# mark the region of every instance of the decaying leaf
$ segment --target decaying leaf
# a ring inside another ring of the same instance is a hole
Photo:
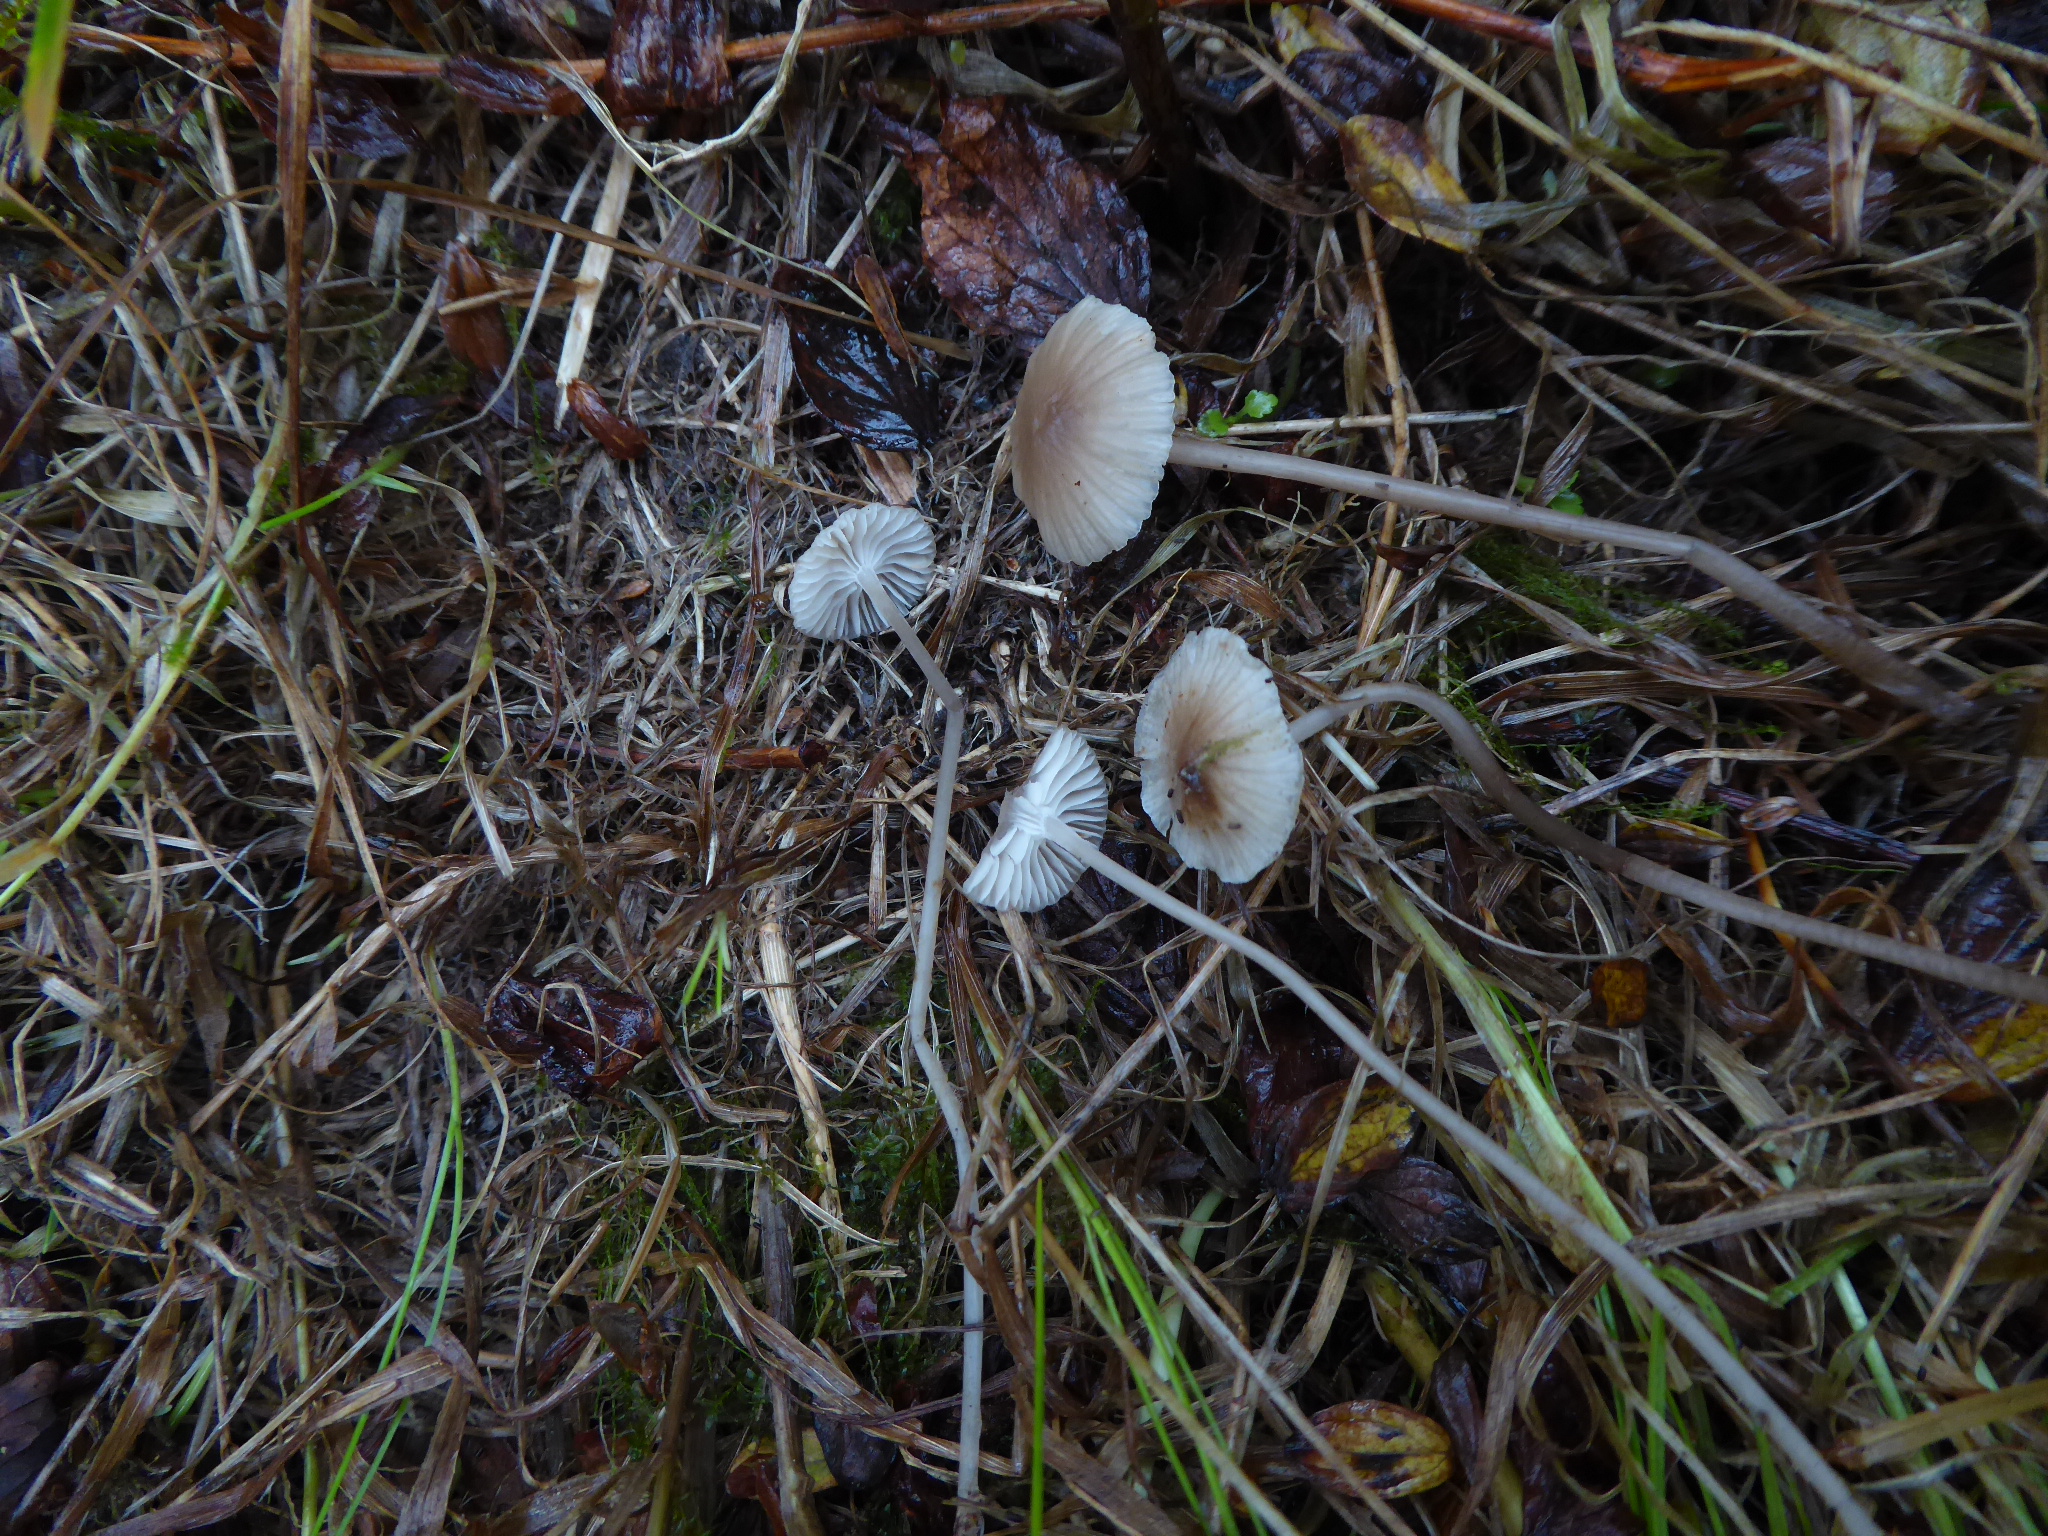
[[[1026,106],[1009,99],[945,99],[937,140],[880,112],[874,118],[877,133],[915,177],[923,194],[922,233],[925,257],[941,294],[969,328],[979,333],[1013,335],[1031,344],[1042,338],[1061,314],[1089,294],[1144,314],[1150,300],[1150,255],[1146,232],[1114,178],[1072,156],[1058,136],[1041,125]]]
[[[628,461],[640,459],[650,450],[650,440],[646,432],[633,422],[614,413],[596,388],[581,378],[570,381],[565,391],[567,402],[584,428],[611,458]]]
[[[1589,990],[1604,1009],[1606,1028],[1613,1029],[1635,1024],[1641,1021],[1647,1010],[1650,971],[1646,963],[1635,958],[1602,963],[1595,969]]]
[[[646,123],[668,110],[708,112],[729,102],[734,89],[724,55],[727,10],[718,0],[618,0],[608,46],[604,93],[616,119],[622,123]]]
[[[819,1413],[814,1419],[815,1430],[825,1461],[837,1483],[843,1486],[864,1490],[875,1488],[885,1480],[898,1459],[896,1447],[852,1422]]]
[[[1360,1399],[1326,1408],[1311,1416],[1315,1425],[1362,1483],[1384,1497],[1401,1497],[1423,1492],[1447,1482],[1455,1465],[1451,1439],[1444,1427],[1427,1416],[1393,1403]],[[1344,1498],[1347,1486],[1338,1471],[1302,1439],[1288,1444],[1285,1452],[1303,1477],[1327,1494]]]
[[[394,396],[383,401],[341,438],[309,487],[316,499],[360,479],[371,470],[382,454],[423,434],[448,403],[447,397]],[[383,490],[372,483],[352,488],[331,504],[324,515],[328,526],[348,538],[372,524],[382,503]]]
[[[591,1328],[606,1345],[623,1368],[637,1379],[643,1391],[651,1400],[660,1401],[665,1397],[668,1353],[661,1339],[659,1326],[655,1318],[632,1306],[608,1302],[595,1302],[591,1308]]]
[[[563,1091],[578,1099],[588,1098],[594,1089],[614,1087],[661,1043],[661,1017],[653,1004],[637,995],[602,987],[586,977],[557,974],[544,981],[516,973],[506,976],[490,996],[481,1023],[486,1040],[518,1065],[539,1065]]]
[[[1465,1197],[1454,1173],[1430,1159],[1409,1157],[1393,1167],[1363,1179],[1355,1193],[1376,1230],[1412,1259],[1425,1263],[1459,1264],[1483,1258],[1494,1240],[1492,1225]]]
[[[1918,93],[1951,107],[1974,109],[1986,84],[1983,58],[1978,52],[1888,24],[1882,19],[1818,7],[1806,8],[1805,21],[1819,41],[1857,64],[1896,79]],[[1886,94],[1879,98],[1879,148],[1893,154],[1916,155],[1940,141],[1951,129],[1949,122]],[[1986,0],[1907,0],[1884,7],[1894,15],[1982,33],[1989,32],[1990,16]]]
[[[314,112],[307,143],[314,152],[348,153],[376,161],[409,153],[423,147],[418,132],[386,89],[372,80],[338,79],[320,72],[313,81]],[[222,5],[215,8],[215,19],[224,31],[246,47],[263,70],[230,70],[227,80],[267,138],[278,142],[279,109],[276,95],[277,37],[268,20]]]
[[[1873,990],[1887,989],[1890,995],[1872,1022],[1875,1034],[1916,1085],[1955,1084],[1950,1098],[1965,1101],[1989,1097],[1990,1088],[1956,1059],[1956,1051],[1971,1050],[2002,1083],[2017,1086],[2048,1070],[2048,1006],[2023,1004],[1972,990],[1898,975],[1892,968],[1872,966]],[[1933,930],[1929,940],[1954,955],[2021,969],[2029,968],[2048,940],[2029,888],[2003,856],[1994,856],[1965,876],[1966,855],[1944,854],[1923,858],[1899,886],[1892,903],[1907,924]],[[1982,792],[1942,833],[1944,844],[1972,847],[1995,827],[2011,793],[2011,781],[2003,778]],[[2041,811],[2015,840],[2020,846],[2048,837],[2048,810]]]
[[[1346,121],[1341,137],[1345,175],[1353,191],[1390,224],[1404,232],[1465,253],[1477,249],[1481,233],[1465,216],[1471,202],[1426,138],[1395,118],[1364,113]]]
[[[1779,225],[1747,198],[1700,198],[1683,191],[1665,200],[1673,213],[1767,279],[1779,281],[1824,265],[1830,259],[1827,247],[1808,230]],[[1623,232],[1623,247],[1658,276],[1699,293],[1735,287],[1738,281],[1722,262],[1657,221],[1646,221]]]
[[[1349,1088],[1349,1082],[1334,1082],[1295,1101],[1270,1119],[1266,1162],[1261,1167],[1285,1208],[1305,1211],[1314,1199]],[[1396,1166],[1418,1130],[1415,1110],[1395,1090],[1381,1086],[1364,1089],[1357,1102],[1331,1180],[1329,1199],[1347,1197],[1366,1176]]]
[[[791,352],[797,376],[817,411],[847,436],[876,450],[915,454],[937,442],[941,425],[929,393],[907,364],[887,344],[881,332],[858,313],[842,290],[825,276],[788,262],[779,267],[773,285],[777,291],[803,302],[781,306],[789,327]]]
[[[579,43],[603,43],[609,36],[614,19],[612,0],[482,0],[482,8],[500,29],[525,40],[543,55],[554,57],[578,57],[587,51]]]
[[[463,301],[476,300],[495,291],[490,275],[468,246],[458,241],[449,243],[443,260],[446,289],[441,318],[444,336],[451,354],[493,383],[503,376],[511,361],[511,339],[507,329],[502,303],[494,301],[465,305]]]
[[[1740,158],[1736,185],[1770,217],[1783,225],[1805,231],[1823,240],[1832,237],[1833,171],[1825,142],[1791,135],[1745,153]],[[1861,208],[1861,234],[1866,238],[1874,235],[1890,220],[1898,177],[1887,165],[1873,160],[1866,173]]]
[[[450,88],[488,110],[517,115],[540,116],[567,116],[582,111],[582,99],[574,90],[540,66],[506,59],[484,51],[466,51],[447,58],[440,73]]]
[[[1428,78],[1419,60],[1389,57],[1379,46],[1361,41],[1333,13],[1317,5],[1291,5],[1273,8],[1274,43],[1290,78],[1341,121],[1365,114],[1403,120],[1420,115],[1428,103]],[[1307,176],[1318,181],[1335,179],[1343,170],[1337,131],[1320,116],[1289,95],[1283,98],[1283,108],[1297,155]]]

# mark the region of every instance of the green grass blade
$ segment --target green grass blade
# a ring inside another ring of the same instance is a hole
[[[41,177],[55,126],[73,9],[73,0],[40,0],[26,66],[21,105],[24,134],[34,176]]]

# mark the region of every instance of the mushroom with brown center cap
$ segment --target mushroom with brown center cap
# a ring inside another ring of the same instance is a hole
[[[1014,483],[1053,555],[1079,564],[1094,563],[1128,544],[1147,518],[1167,463],[1305,483],[1467,521],[1509,527],[1567,543],[1600,543],[1682,559],[1812,643],[1830,662],[1908,706],[1948,723],[1968,717],[1976,707],[1912,665],[1782,586],[1728,550],[1687,535],[1549,510],[1465,490],[1174,432],[1175,388],[1170,368],[1143,318],[1124,308],[1087,297],[1059,318],[1030,360],[1009,433]]]
[[[1228,630],[1212,627],[1187,639],[1153,681],[1137,719],[1134,748],[1141,770],[1142,799],[1146,814],[1192,868],[1211,871],[1229,883],[1249,880],[1280,855],[1295,824],[1304,771],[1302,753],[1290,731],[1270,668],[1253,657],[1244,640]]]
[[[1098,845],[1108,789],[1092,752],[1075,732],[1055,730],[1026,781],[1005,802],[996,836],[965,888],[971,899],[1000,906],[1029,897],[1034,907],[1048,905],[1068,892],[1084,866],[1258,965],[1302,1000],[1361,1060],[1467,1154],[1491,1167],[1529,1203],[1608,1264],[1616,1277],[1662,1315],[1721,1379],[1734,1399],[1754,1415],[1852,1536],[1879,1536],[1880,1529],[1838,1474],[1712,1329],[1625,1245],[1516,1158],[1407,1073],[1298,971],[1267,949],[1145,881],[1102,853]],[[1068,871],[1061,879],[1039,879],[1055,869]]]

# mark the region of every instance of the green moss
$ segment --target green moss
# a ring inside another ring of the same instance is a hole
[[[1508,531],[1493,531],[1480,536],[1469,553],[1473,562],[1504,587],[1562,613],[1593,633],[1634,628],[1642,622],[1622,616],[1612,604],[1657,611],[1656,628],[1668,633],[1682,632],[1699,636],[1712,648],[1730,650],[1743,643],[1740,628],[1719,616],[1700,612],[1625,583],[1603,582],[1578,575]],[[1515,629],[1526,630],[1534,621],[1509,621]]]

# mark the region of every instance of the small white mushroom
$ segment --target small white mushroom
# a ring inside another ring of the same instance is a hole
[[[1084,565],[1094,563],[1128,544],[1150,514],[1173,440],[1175,388],[1168,360],[1156,347],[1150,325],[1130,310],[1087,296],[1060,318],[1029,360],[1010,431],[1014,486],[1037,522],[1044,544],[1057,558]]]
[[[1835,664],[1910,707],[1951,723],[1971,716],[1976,706],[1720,546],[1677,532],[1557,512],[1456,487],[1433,484],[1174,431],[1175,391],[1171,370],[1142,316],[1087,297],[1059,319],[1028,364],[1009,435],[1016,490],[1036,520],[1047,548],[1060,559],[1088,565],[1127,545],[1143,524],[1168,463],[1317,485],[1361,498],[1523,531],[1563,542],[1603,543],[1682,559],[1806,639]]]
[[[931,686],[950,711],[959,708],[958,697],[903,615],[927,590],[937,555],[934,537],[923,519],[911,509],[876,503],[843,512],[797,561],[787,590],[791,615],[799,631],[818,639],[850,640],[893,628],[918,663]]]
[[[1098,807],[1106,803],[1106,788],[1091,751],[1075,733],[1056,730],[1029,777],[1005,802],[998,833],[964,889],[980,904],[1007,907],[1028,882],[1014,871],[1033,868],[1045,876],[1028,883],[1033,908],[1059,899],[1086,867],[1263,969],[1291,991],[1379,1077],[1411,1102],[1446,1138],[1495,1171],[1530,1204],[1609,1265],[1615,1276],[1664,1317],[1721,1379],[1735,1401],[1756,1418],[1834,1512],[1849,1536],[1881,1536],[1879,1527],[1840,1476],[1714,1331],[1624,1243],[1404,1070],[1299,971],[1244,935],[1160,890],[1103,854],[1097,844],[1104,822],[1098,809],[1093,821],[1061,812],[1067,801]],[[1067,855],[1056,867],[1038,863],[1049,852]]]
[[[1292,734],[1270,669],[1251,654],[1243,639],[1228,630],[1211,627],[1188,638],[1153,681],[1137,719],[1134,747],[1141,770],[1142,803],[1151,820],[1192,868],[1208,870],[1229,883],[1249,880],[1279,856],[1296,822],[1304,772],[1303,755]]]

